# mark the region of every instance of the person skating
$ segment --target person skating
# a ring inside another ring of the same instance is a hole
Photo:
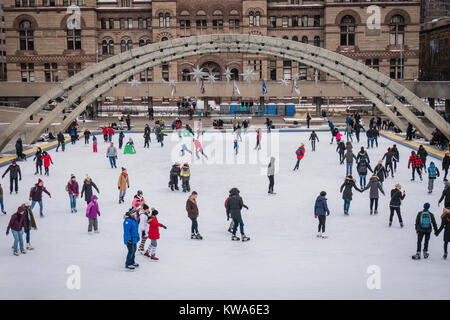
[[[327,203],[326,193],[325,191],[321,191],[319,196],[316,199],[314,209],[314,217],[319,219],[318,232],[317,237],[324,239],[328,237],[325,234],[325,229],[326,217],[329,216],[330,212],[328,208]]]
[[[150,132],[151,132],[150,128],[148,124],[146,124],[144,131],[144,148],[149,148],[150,146],[149,144],[151,140],[150,136]]]
[[[246,120],[245,119],[242,123],[242,126],[244,130],[244,134],[248,134],[247,133],[249,122]]]
[[[235,132],[236,132],[236,138],[238,141],[242,141],[242,139],[241,135],[242,129],[241,125],[238,124],[238,125]]]
[[[409,123],[407,128],[406,131],[406,140],[412,141],[413,136],[414,132],[414,129],[411,123]]]
[[[339,163],[342,164],[345,157],[345,149],[346,151],[345,143],[342,141],[340,141],[337,145],[336,152],[338,152],[339,156]]]
[[[45,175],[49,176],[49,168],[51,164],[54,164],[51,157],[47,152],[48,151],[43,151],[41,159],[43,160],[44,169],[45,171]]]
[[[85,139],[85,144],[89,144],[90,137],[91,133],[89,130],[89,129],[86,128],[83,134]]]
[[[104,138],[104,142],[107,142],[108,140],[108,129],[105,124],[102,129],[103,136]]]
[[[199,234],[198,227],[198,221],[197,221],[199,214],[198,206],[197,205],[197,201],[198,193],[194,190],[191,195],[189,197],[186,202],[186,210],[188,214],[188,217],[191,221],[191,239],[196,239],[201,240],[204,238]]]
[[[233,147],[235,155],[239,154],[238,153],[239,145],[237,140],[235,139],[233,143]]]
[[[118,182],[119,198],[119,204],[124,202],[124,198],[126,194],[126,190],[130,187],[129,177],[126,169],[122,167],[122,171],[120,175],[119,176]]]
[[[199,153],[207,159],[208,159],[207,155],[204,153],[202,145],[199,139],[197,139],[193,138],[195,148],[196,152],[196,156],[198,160],[199,158],[200,160]]]
[[[318,137],[314,130],[313,130],[311,134],[309,139],[311,142],[312,151],[315,151],[316,139],[318,143],[319,142],[320,142]]]
[[[341,186],[340,189],[341,194],[342,192],[342,198],[344,201],[344,213],[345,215],[349,215],[349,211],[351,200],[352,202],[352,197],[353,193],[352,192],[352,188],[360,192],[362,192],[362,190],[357,187],[355,182],[356,180],[350,175],[345,178],[344,182]]]
[[[378,175],[377,176],[381,185],[382,187],[383,185],[385,178],[387,178],[388,174],[385,168],[382,163],[382,160],[380,160],[373,170],[374,175]]]
[[[403,228],[403,222],[401,214],[401,201],[405,198],[406,194],[405,191],[401,192],[401,185],[397,183],[395,186],[395,188],[391,190],[390,208],[389,227],[391,227],[393,221],[394,213],[396,213],[399,221],[400,227]]]
[[[202,120],[203,119],[199,118],[197,124],[197,139],[199,139],[201,133],[202,135],[203,133],[203,125]]]
[[[95,233],[99,233],[98,226],[98,218],[100,214],[99,206],[97,201],[98,199],[96,195],[92,195],[89,203],[86,210],[86,216],[88,219],[88,234],[92,234],[92,230],[93,228]]]
[[[185,129],[193,136],[191,137],[195,137],[195,136],[194,132],[192,128],[189,124],[185,124]]]
[[[345,158],[346,164],[346,176],[351,175],[352,175],[353,159],[357,159],[352,150],[352,146],[350,142],[347,142],[346,147],[346,152],[344,158],[343,160],[342,158],[341,165],[343,162]]]
[[[172,191],[177,190],[179,190],[178,185],[178,179],[180,175],[181,171],[179,162],[175,162],[172,166],[169,176],[169,187]]]
[[[450,209],[444,208],[441,217],[441,224],[439,228],[435,233],[436,236],[439,236],[440,232],[445,229],[443,238],[444,244],[444,252],[443,259],[447,259],[448,251],[448,244],[450,241]]]
[[[424,179],[422,179],[421,168],[423,167],[423,163],[419,155],[418,155],[413,151],[411,151],[411,155],[408,162],[408,170],[412,164],[412,177],[411,181],[414,181],[415,179],[415,170],[418,173],[421,181]]]
[[[71,140],[71,144],[75,144],[77,139],[77,132],[76,127],[75,125],[71,125],[70,130],[69,128],[69,133]]]
[[[332,136],[330,144],[334,143],[333,142],[334,137],[336,136],[335,131],[335,127],[333,122],[329,120],[328,121],[328,125],[330,129],[330,132]]]
[[[70,200],[71,213],[77,212],[76,205],[76,198],[78,198],[79,194],[79,186],[77,181],[75,175],[72,174],[71,177],[66,186],[66,191],[68,192]]]
[[[121,130],[119,134],[119,149],[122,149],[124,137],[125,137],[124,132]]]
[[[373,135],[373,139],[372,144],[374,140],[375,143],[377,148],[378,148],[378,138],[380,134],[379,135],[379,130],[377,128],[373,128],[373,132],[372,137]]]
[[[426,164],[428,153],[425,149],[423,145],[420,145],[418,150],[417,153],[421,159],[423,164],[423,167],[426,168]]]
[[[232,188],[230,191],[230,196],[226,202],[227,218],[228,221],[231,216],[233,220],[232,241],[238,241],[242,239],[242,241],[247,241],[251,239],[245,235],[244,230],[244,225],[241,214],[241,211],[244,206],[248,211],[248,207],[243,203],[243,199],[239,194],[240,192],[238,188]],[[239,225],[241,235],[241,239],[236,236],[236,232]]]
[[[300,162],[303,158],[305,154],[305,150],[304,145],[305,144],[301,143],[299,148],[295,152],[297,160],[296,164],[293,170],[294,171],[299,169],[299,166]]]
[[[6,214],[6,211],[4,209],[3,191],[3,189],[0,183],[0,207],[3,214]]]
[[[361,129],[364,130],[364,129],[360,123],[358,122],[356,122],[354,126],[355,134],[358,144],[360,141],[360,133]]]
[[[9,166],[8,166],[7,170],[3,173],[2,178],[9,172],[10,174],[10,194],[12,194],[13,190],[13,185],[16,195],[18,192],[18,181],[22,180],[21,170],[19,165],[17,164],[15,160],[13,160],[11,165]]]
[[[342,137],[342,135],[338,129],[336,128],[335,127],[336,135],[336,140],[337,144],[341,141]]]
[[[23,243],[23,236],[24,230],[27,226],[26,225],[26,219],[24,215],[24,207],[20,206],[17,211],[17,212],[12,215],[9,222],[8,227],[7,225],[6,235],[9,235],[9,231],[11,230],[14,238],[14,243],[13,247],[14,255],[17,256],[19,255],[19,247],[20,245],[20,250],[23,254],[27,254],[26,253]]]
[[[26,156],[23,152],[23,146],[22,139],[19,137],[16,142],[15,146],[16,150],[16,154],[19,161],[24,160],[26,160]]]
[[[387,171],[387,173],[391,173],[392,178],[394,178],[394,174],[393,161],[397,160],[396,159],[394,153],[391,148],[388,148],[388,150],[384,155],[382,159],[382,160],[386,159],[385,162],[385,167]]]
[[[130,137],[127,143],[126,142],[126,146],[129,146],[129,152],[133,153],[137,153],[136,152],[134,145],[134,142],[132,138]],[[128,152],[126,147],[123,153]]]
[[[117,168],[116,164],[117,154],[117,150],[112,141],[106,151],[106,156],[109,160],[110,162],[111,168]]]
[[[396,144],[394,144],[391,150],[393,154],[394,158],[393,156],[393,165],[394,173],[396,172],[397,166],[397,162],[399,162],[399,150],[397,148]]]
[[[347,124],[345,131],[346,133],[346,137],[347,141],[352,141],[353,143],[353,136],[352,138],[353,133],[353,129],[350,124]]]
[[[43,185],[43,181],[40,179],[38,179],[38,182],[31,188],[29,196],[29,201],[31,201],[31,210],[33,210],[36,203],[40,204],[39,205],[40,211],[40,217],[44,217],[43,210],[42,193],[45,192],[51,199],[51,195],[50,193]]]
[[[110,143],[112,140],[112,138],[115,133],[114,128],[113,130],[112,125],[110,125],[108,129],[108,139]]]
[[[373,171],[370,165],[367,161],[366,158],[360,158],[362,159],[358,162],[357,163],[357,171],[360,177],[360,187],[363,188],[366,186],[366,179],[368,171],[368,170],[373,173]]]
[[[440,176],[440,173],[438,169],[435,165],[434,162],[430,162],[430,164],[427,170],[428,170],[428,178],[429,176],[428,185],[428,193],[432,193],[434,185],[434,180],[435,182],[436,178]]]
[[[144,203],[145,205],[145,200],[143,196],[143,191],[139,190],[138,190],[136,195],[133,198],[132,204],[132,208],[139,212],[140,207],[142,207]]]
[[[424,259],[427,259],[429,255],[428,252],[428,246],[432,230],[436,231],[438,230],[434,215],[429,211],[430,207],[430,203],[425,203],[422,211],[417,214],[415,225],[416,232],[418,237],[417,242],[417,246],[416,255],[412,256],[412,259],[417,260],[421,258],[420,254],[421,252],[421,248],[423,239],[424,239],[423,254]]]
[[[271,133],[271,122],[269,118],[266,118],[265,125],[266,125],[267,133]]]
[[[93,137],[93,152],[96,153],[97,153],[97,139],[95,135]]]
[[[367,152],[364,148],[365,147],[361,147],[360,151],[357,156],[357,162],[361,161],[361,159],[365,159],[367,162],[368,163],[370,164],[370,159]]]
[[[22,205],[24,210],[23,214],[25,218],[26,226],[24,229],[25,236],[26,240],[26,249],[28,250],[32,250],[34,249],[31,244],[31,229],[36,230],[37,230],[37,227],[35,219],[32,210],[31,205],[30,203],[26,203]]]
[[[86,173],[86,178],[84,179],[82,188],[81,192],[81,196],[82,198],[84,194],[84,197],[87,204],[88,206],[90,202],[93,194],[93,188],[98,192],[96,193],[100,193],[100,192],[96,184],[92,181],[91,177],[87,174]]]
[[[312,118],[311,117],[309,113],[307,113],[306,118],[307,127],[309,130],[310,126],[310,122]]]
[[[336,138],[337,141],[337,134],[339,133],[338,129],[334,127],[334,126],[333,124],[333,128],[329,129],[331,130],[331,134],[332,136],[330,144],[332,144],[334,139]]]
[[[143,204],[141,208],[140,208],[138,212],[139,214],[139,223],[138,230],[141,237],[141,239],[138,250],[141,254],[144,254],[145,250],[145,245],[146,241],[148,238],[148,227],[149,229],[148,221],[150,214],[150,209],[148,205],[147,204]]]
[[[272,156],[269,163],[267,171],[267,174],[269,181],[268,193],[271,194],[276,194],[273,190],[274,186],[274,182],[275,166],[275,157]]]
[[[131,121],[130,114],[128,114],[125,120],[127,125],[127,130],[130,131],[131,129]],[[153,117],[153,106],[152,108],[152,119]]]
[[[56,150],[57,153],[59,148],[61,146],[63,153],[65,150],[65,138],[63,133],[61,132],[60,131],[57,135],[57,139],[58,143]]]
[[[449,181],[445,181],[445,186],[441,196],[438,202],[438,207],[442,200],[446,199],[445,200],[444,202],[445,208],[450,208],[450,183]]]
[[[260,145],[262,135],[261,134],[261,129],[259,128],[257,129],[256,140],[256,145],[254,149],[256,150],[260,150],[261,148],[261,143]]]
[[[190,153],[191,155],[192,153],[192,151],[188,149],[185,143],[184,143],[181,148],[180,153],[181,151],[181,156],[184,156],[186,151]]]
[[[442,169],[445,173],[444,176],[443,181],[448,181],[447,178],[448,171],[450,166],[450,152],[448,151],[446,151],[444,157],[442,161]]]
[[[151,215],[149,218],[149,229],[148,234],[151,241],[151,242],[144,255],[145,256],[150,258],[153,260],[158,260],[160,259],[155,256],[157,245],[157,240],[160,239],[159,227],[161,227],[165,229],[167,229],[168,228],[164,225],[158,222],[157,218],[158,212],[155,208],[151,208]]]
[[[36,168],[36,172],[33,174],[37,175],[39,173],[41,176],[42,174],[42,168],[43,162],[41,158],[42,158],[42,149],[39,147],[37,147],[37,149],[33,159],[33,161],[35,161]]]
[[[363,188],[362,191],[371,190],[369,191],[370,205],[370,215],[374,214],[378,214],[378,209],[379,191],[384,195],[385,195],[384,191],[377,175],[374,174],[370,179],[369,182],[366,187]]]
[[[157,142],[161,144],[161,147],[165,146],[164,145],[164,136],[166,136],[166,135],[162,130],[160,125],[157,125],[155,128],[155,133],[157,138]]]
[[[181,180],[182,184],[182,188],[183,192],[190,192],[190,176],[191,174],[190,169],[188,163],[184,163],[183,167],[181,168],[180,175]]]
[[[125,264],[125,268],[133,270],[140,265],[135,262],[135,255],[137,247],[137,243],[138,243],[140,239],[138,229],[138,223],[136,220],[136,214],[137,214],[135,210],[131,208],[124,216],[123,229],[124,234],[123,239],[128,251]]]

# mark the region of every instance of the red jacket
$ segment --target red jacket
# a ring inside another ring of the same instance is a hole
[[[49,154],[46,155],[48,156],[43,156],[42,155],[41,160],[43,160],[44,167],[46,168],[50,166],[50,164],[53,164],[52,160]]]
[[[111,127],[109,127],[108,130],[108,134],[110,135],[114,135],[115,132],[113,128]]]
[[[305,149],[303,148],[301,148],[301,152],[300,155],[297,155],[297,159],[302,159],[303,158],[305,153]]]
[[[257,131],[257,140],[261,140],[261,131],[259,128]]]
[[[102,131],[104,136],[105,135],[109,132],[107,130],[109,129],[107,127],[103,127]]]
[[[415,154],[410,156],[408,164],[408,168],[410,168],[411,163],[412,165],[412,167],[415,168],[419,168],[423,167],[423,163],[419,155]]]
[[[160,224],[155,216],[153,216],[151,221],[149,223],[149,227],[148,238],[152,240],[156,240],[160,238],[159,227],[163,226]]]

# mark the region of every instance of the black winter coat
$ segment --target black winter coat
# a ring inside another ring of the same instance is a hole
[[[248,208],[243,202],[243,200],[241,196],[236,192],[232,192],[229,197],[227,201],[226,207],[227,217],[231,217],[232,219],[236,219],[241,218],[241,211],[243,207]]]
[[[385,163],[386,165],[390,163],[392,163],[394,157],[395,157],[393,152],[391,151],[393,150],[386,152],[383,157],[382,160],[386,159]]]
[[[10,165],[7,170],[6,170],[2,176],[3,178],[9,171],[10,173],[10,178],[12,178],[14,179],[19,177],[21,181],[21,172],[20,167],[19,165],[15,165],[17,166]]]
[[[385,168],[383,166],[377,165],[374,169],[374,174],[376,174],[379,179],[380,182],[384,182],[384,180],[387,176],[387,172]]]
[[[442,169],[444,170],[448,170],[448,169],[450,165],[450,157],[448,156],[444,156],[442,163]]]
[[[365,160],[361,160],[357,165],[357,171],[359,175],[367,175],[368,171],[369,169],[371,173],[372,172],[373,172],[372,168],[371,168],[369,163]]]
[[[63,143],[65,139],[63,134],[62,133],[58,133],[57,138],[58,142],[59,142]]]
[[[450,213],[448,213],[442,217],[441,220],[441,224],[438,230],[437,231],[437,236],[445,228],[443,240],[446,242],[450,242]]]
[[[450,187],[446,187],[443,191],[438,203],[442,202],[443,199],[444,201],[446,209],[450,207]],[[445,201],[444,199],[445,197]]]
[[[342,141],[341,143],[339,143],[336,149],[336,151],[340,154],[344,154],[346,149],[345,145]]]
[[[176,178],[178,178],[179,177],[181,172],[180,167],[178,167],[175,165],[173,165],[170,171],[170,177],[171,179]]]
[[[429,228],[424,229],[421,225],[421,220],[422,212],[424,211],[420,211],[417,216],[415,226],[416,232],[430,232],[432,231],[432,227],[436,232],[438,230],[436,222],[434,215],[430,212],[428,211],[429,215],[430,213],[431,220],[431,224]]]
[[[36,164],[39,166],[41,166],[43,162],[41,158],[42,156],[42,151],[37,151],[34,156],[33,161],[36,161]]]
[[[94,187],[98,194],[99,192],[99,190],[95,183],[92,181],[89,182],[85,180],[81,191],[81,196],[82,198],[84,193],[86,203],[87,202],[90,202],[93,194],[93,189]]]
[[[420,157],[423,163],[425,164],[426,160],[426,159],[428,155],[427,150],[426,152],[425,148],[419,148],[418,152],[417,153]]]
[[[403,195],[402,191],[396,188],[395,188],[391,190],[391,195],[390,206],[395,207],[400,207],[401,205],[401,199],[402,201],[405,197],[405,195]]]
[[[352,200],[352,188],[355,188],[356,190],[361,192],[361,190],[357,187],[355,183],[355,179],[352,179],[346,178],[340,189],[340,192],[343,192],[342,198],[345,200]]]
[[[393,154],[397,162],[399,162],[399,152],[397,148],[395,147],[394,146],[391,150],[391,151]]]

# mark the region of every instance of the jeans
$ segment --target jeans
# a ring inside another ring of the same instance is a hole
[[[40,163],[36,161],[36,174],[39,173],[42,175],[42,163]]]
[[[400,223],[402,223],[402,218],[401,214],[400,207],[396,207],[390,206],[390,216],[389,221],[391,222],[393,221],[394,213],[395,212],[396,212]]]
[[[23,228],[19,231],[11,230],[14,238],[14,251],[17,252],[18,250],[18,245],[20,245],[20,249],[21,251],[24,250],[23,241],[23,235],[24,231]]]
[[[198,225],[197,218],[190,218],[192,222],[191,228],[191,232],[192,234],[196,234],[200,233],[198,231]]]
[[[397,167],[397,161],[394,160],[393,163],[394,173],[396,171]]]
[[[434,184],[434,180],[436,179],[433,179],[429,178],[428,185],[428,189],[431,193],[433,190]]]
[[[312,151],[315,151],[315,142],[316,144],[315,140],[311,140],[311,143]]]
[[[365,187],[366,185],[366,175],[361,174],[360,177],[360,185],[361,187]]]
[[[36,203],[38,203],[40,208],[40,211],[42,214],[43,210],[43,204],[42,200],[38,201],[33,200],[31,204],[31,209],[32,211]]]
[[[299,166],[301,159],[297,159],[297,161],[294,169],[298,169],[299,167]]]
[[[111,168],[115,167],[116,169],[116,161],[115,157],[111,157],[110,155],[109,159],[111,167]]]
[[[274,182],[274,175],[270,175],[268,176],[269,180],[269,192],[273,192]]]
[[[69,194],[70,202],[71,209],[75,209],[76,207],[76,196],[72,194]]]
[[[421,168],[414,168],[413,166],[412,171],[412,180],[416,179],[415,178],[415,171],[417,171],[417,174],[418,172],[420,178],[422,179]]]
[[[119,197],[122,199],[125,197],[126,191],[127,190],[120,190],[119,193]]]
[[[444,169],[445,171],[444,180],[448,179],[447,178],[448,172],[448,168]]]
[[[370,198],[370,208],[371,212],[373,209],[374,204],[375,206],[374,210],[377,211],[378,207],[378,198]]]
[[[386,163],[386,166],[385,166],[388,173],[390,171],[391,172],[391,176],[394,177],[394,171],[392,162],[390,162]]]
[[[30,230],[26,231],[24,231],[26,236],[26,242],[27,244],[30,243]]]
[[[127,247],[128,251],[126,259],[126,266],[134,265],[135,263],[135,254],[137,247],[137,245],[135,244],[131,244],[127,243]]]
[[[368,143],[367,148],[368,148],[372,147],[373,149],[374,142],[374,138],[368,138],[367,141],[367,145]]]
[[[346,135],[347,141],[351,140],[353,143],[352,133],[347,132]]]
[[[377,148],[378,146],[378,137],[377,136],[373,138],[372,139],[372,148],[373,146],[373,141],[375,141],[376,145]]]
[[[318,232],[325,232],[325,225],[326,219],[326,215],[318,215],[319,224],[318,227]]]
[[[350,207],[351,200],[344,200],[344,212],[348,212]]]
[[[3,198],[1,198],[0,201],[0,205],[2,212],[4,209],[4,205]]]
[[[56,153],[61,145],[62,148],[62,151],[65,151],[65,141],[58,141],[58,146],[57,144]]]
[[[347,176],[352,174],[352,168],[353,162],[347,162],[346,165],[346,174]]]
[[[234,225],[233,228],[233,235],[236,235],[236,233],[238,226],[240,227],[240,231],[241,235],[244,235],[244,225],[243,221],[241,217],[237,218],[233,218]]]
[[[419,231],[418,233],[417,248],[417,252],[420,252],[421,250],[421,246],[423,238],[425,238],[423,250],[425,252],[429,251],[428,250],[428,245],[430,238],[430,236],[431,232],[427,232]]]

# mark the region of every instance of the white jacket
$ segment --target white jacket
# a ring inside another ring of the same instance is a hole
[[[144,231],[144,234],[147,235],[148,233],[148,227],[149,229],[148,222],[148,217],[146,213],[144,212],[140,212],[139,214],[139,218],[140,220],[138,228],[139,236],[143,235],[142,234],[142,231]]]

